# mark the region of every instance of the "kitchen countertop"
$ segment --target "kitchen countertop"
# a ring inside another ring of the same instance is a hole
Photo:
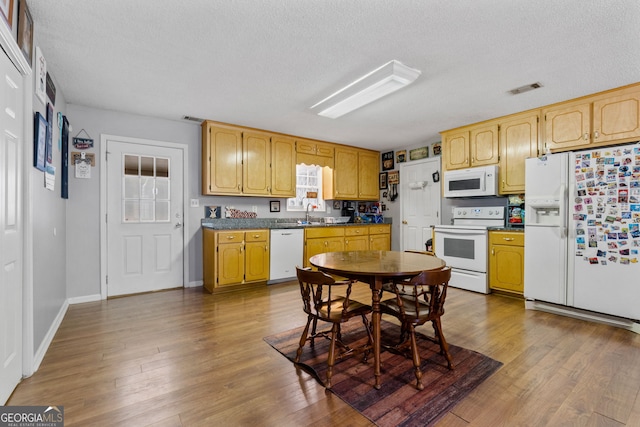
[[[363,222],[359,223],[346,223],[326,224],[322,222],[312,222],[309,224],[299,224],[300,218],[285,218],[271,219],[253,218],[249,219],[241,218],[223,218],[218,219],[201,219],[201,227],[219,230],[250,229],[287,229],[327,227],[344,226],[358,226],[379,225],[379,223],[367,223]],[[383,224],[391,224],[391,218],[385,218]]]

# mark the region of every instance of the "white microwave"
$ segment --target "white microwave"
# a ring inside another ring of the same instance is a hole
[[[498,165],[485,166],[456,170],[444,171],[444,197],[448,198],[463,197],[493,196],[497,195],[498,185]]]

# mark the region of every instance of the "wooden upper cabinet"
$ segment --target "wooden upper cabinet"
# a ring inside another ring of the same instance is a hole
[[[296,191],[296,164],[295,139],[275,135],[271,137],[271,160],[272,164],[271,171],[271,195],[281,197],[295,197]]]
[[[588,145],[590,142],[591,102],[579,102],[577,103],[564,104],[543,109],[542,113],[544,120],[544,144],[542,148],[550,150],[559,150]]]
[[[359,197],[358,192],[358,149],[343,147],[338,147],[335,151],[335,164],[333,172],[333,199],[356,199]]]
[[[243,132],[243,162],[242,166],[243,174],[243,189],[242,193],[246,195],[257,195],[262,196],[270,194],[271,168],[271,148],[270,135],[256,132]]]
[[[443,146],[443,168],[446,170],[461,169],[478,166],[494,164],[498,163],[499,156],[498,147],[498,127],[497,123],[472,126],[448,132],[443,132],[444,141]]]
[[[640,136],[640,88],[635,87],[620,90],[610,94],[597,98],[593,103],[593,130],[592,141],[595,143],[607,143],[612,141],[623,142],[637,140]]]
[[[468,130],[463,131],[443,132],[444,141],[443,146],[443,167],[445,170],[460,169],[469,167],[469,139],[470,135]]]
[[[313,164],[324,167],[326,166],[332,168],[334,167],[334,157],[335,149],[334,145],[306,139],[302,138],[297,138],[295,143],[296,149],[296,163],[298,164],[303,163],[308,165]]]
[[[470,165],[471,167],[495,164],[498,163],[499,154],[498,149],[498,124],[496,123],[486,125],[482,125],[478,127],[475,127],[470,130],[470,139],[469,143],[470,155]]]
[[[379,200],[379,175],[380,155],[378,152],[364,151],[358,151],[358,198],[365,200]]]
[[[525,190],[525,158],[534,157],[538,155],[538,136],[539,116],[536,112],[522,115],[515,115],[510,118],[506,118],[500,122],[499,137],[500,154],[499,171],[499,194],[512,194],[523,193]]]
[[[634,85],[583,98],[578,101],[571,101],[541,109],[544,119],[544,147],[552,151],[563,151],[583,148],[594,145],[599,146],[634,141],[640,139],[640,89],[639,85]]]
[[[344,200],[377,200],[379,196],[379,168],[380,156],[378,152],[342,146],[336,146],[334,159],[335,165],[333,169],[325,168],[323,175],[323,191],[325,199]]]
[[[225,194],[236,195],[242,193],[242,132],[236,128],[213,125],[205,122],[202,128],[203,132],[202,149],[202,193],[206,195],[211,194]]]

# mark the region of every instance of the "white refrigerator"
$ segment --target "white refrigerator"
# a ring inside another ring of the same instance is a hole
[[[577,152],[553,154],[526,161],[525,266],[525,298],[553,303],[633,320],[640,319],[640,172],[640,144],[630,144],[622,146],[605,147]],[[566,247],[563,255],[561,247]]]

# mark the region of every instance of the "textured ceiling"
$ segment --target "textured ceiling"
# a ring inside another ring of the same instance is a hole
[[[636,0],[454,0],[176,0],[27,0],[34,20],[37,41],[47,61],[47,67],[68,103],[176,120],[186,115],[382,150],[438,141],[440,131],[640,81],[640,2]],[[393,58],[423,73],[411,86],[336,120],[317,116],[308,108],[333,92]],[[508,90],[539,81],[543,88],[514,96]]]

